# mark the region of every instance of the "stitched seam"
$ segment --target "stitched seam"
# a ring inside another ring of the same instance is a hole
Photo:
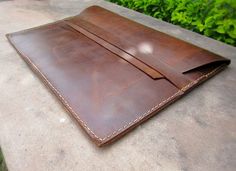
[[[80,119],[78,113],[75,112],[69,104],[60,93],[50,82],[47,78],[38,68],[30,59],[30,58],[25,55],[18,49],[15,49],[24,57],[28,60],[28,61],[33,67],[41,76],[52,89],[57,95],[61,100],[63,103],[71,113],[82,125],[87,131],[89,133],[93,135],[96,139],[102,141],[100,142],[104,142],[107,139],[115,135],[120,132],[121,132],[129,126],[139,121],[149,114],[156,110],[158,108],[162,106],[167,103],[174,98],[180,93],[181,93],[194,85],[200,80],[205,77],[207,77],[217,71],[222,65],[216,68],[207,74],[201,76],[195,80],[185,86],[180,90],[179,90],[171,96],[161,102],[143,114],[139,117],[125,125],[117,130],[116,130],[107,136],[103,138],[98,137],[88,126],[84,121]],[[15,47],[13,44],[12,45]]]
[[[158,108],[162,106],[166,103],[168,102],[180,93],[183,91],[179,90],[177,92],[168,98],[164,100],[157,105],[153,107],[149,110],[137,118],[133,121],[130,122],[122,127],[115,131],[111,134],[101,139],[103,140],[103,141],[116,134],[119,132],[123,131],[125,129],[129,126],[139,121],[145,117],[147,115],[153,112]]]
[[[27,58],[33,67],[38,71],[48,84],[59,97],[63,102],[64,106],[65,104],[66,106],[69,110],[71,113],[72,111],[73,116],[78,119],[85,128],[86,129],[95,137],[98,139],[100,139],[87,125],[84,121],[80,119],[78,115],[72,108],[69,104],[60,93],[50,82],[45,76],[31,61],[28,57]]]
[[[205,77],[206,78],[212,74],[213,74],[221,67],[223,66],[221,65],[210,72],[201,76],[195,80],[185,86],[180,90],[178,91],[174,94],[161,102],[143,114],[139,117],[125,125],[121,128],[115,131],[109,135],[101,139],[102,141],[106,141],[105,140],[120,132],[127,128],[129,126],[139,121],[145,117],[146,116],[153,112],[158,108],[162,106],[167,103],[175,97],[180,93],[186,90],[196,84],[202,79]]]
[[[51,83],[47,78],[38,68],[30,59],[30,58],[25,55],[18,49],[16,49],[21,55],[22,53],[22,55],[31,65],[35,71],[37,71],[46,82],[49,86],[56,94],[62,101],[63,103],[76,119],[81,123],[83,127],[97,139],[101,140],[102,139],[98,137],[87,125],[84,121],[80,119],[78,115],[72,108],[69,104],[60,93]],[[12,45],[15,47],[13,44]]]

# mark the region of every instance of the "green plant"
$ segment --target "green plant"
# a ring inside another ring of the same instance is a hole
[[[7,171],[8,170],[3,156],[1,149],[1,146],[0,149],[0,171]]]
[[[107,0],[117,4],[157,18],[180,26],[193,31],[207,36],[234,46],[236,46],[236,0]]]

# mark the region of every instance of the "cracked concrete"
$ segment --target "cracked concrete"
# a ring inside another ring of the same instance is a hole
[[[17,0],[15,1],[0,1],[0,103],[0,142],[9,170],[15,171],[68,170],[166,170],[174,171],[202,170],[213,171],[217,170],[232,171],[236,169],[236,108],[235,104],[236,98],[236,48],[172,25],[101,0],[47,0],[43,1]],[[228,68],[193,91],[115,143],[102,149],[95,146],[53,95],[33,73],[6,40],[5,34],[51,22],[76,14],[92,4],[97,4],[102,6],[136,21],[214,52],[231,59],[231,64]]]

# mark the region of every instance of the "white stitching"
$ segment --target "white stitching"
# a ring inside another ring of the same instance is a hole
[[[101,139],[103,140],[103,141],[114,135],[123,130],[130,125],[135,123],[139,121],[145,117],[147,115],[151,113],[157,109],[159,107],[163,105],[168,102],[176,96],[181,92],[183,91],[180,90],[168,98],[157,105],[153,107],[149,110],[137,118],[133,121],[132,121],[115,131],[111,134]]]
[[[143,114],[139,117],[125,125],[121,128],[120,128],[109,135],[101,139],[103,141],[116,134],[119,132],[123,131],[124,129],[130,125],[135,123],[139,121],[149,114],[156,110],[158,108],[162,106],[167,103],[175,97],[180,93],[186,90],[194,85],[203,78],[205,77],[206,78],[210,75],[217,71],[221,66],[222,68],[222,65],[218,67],[213,70],[207,74],[201,76],[187,85],[185,86],[180,90],[176,92],[176,93],[169,97],[165,100],[164,100],[157,105],[152,108]]]
[[[50,82],[46,77],[31,60],[18,49],[14,48],[21,54],[23,58],[24,56],[33,67],[33,69],[35,69],[52,89],[56,94],[62,101],[63,103],[75,118],[80,122],[87,132],[96,138],[96,139],[102,141],[100,142],[104,142],[107,139],[121,132],[129,126],[139,121],[149,114],[156,110],[158,108],[162,106],[167,103],[179,94],[191,87],[197,83],[203,78],[205,77],[205,78],[209,76],[218,70],[222,65],[216,68],[210,72],[206,74],[201,76],[187,85],[182,88],[182,89],[178,91],[174,94],[161,102],[137,118],[133,121],[130,122],[117,130],[116,130],[107,136],[103,138],[98,137],[87,125],[84,121],[79,118],[79,116],[72,108],[69,104],[63,97],[60,93]],[[11,43],[14,47],[13,43]]]
[[[69,104],[60,93],[50,82],[46,77],[38,68],[30,59],[30,58],[23,54],[20,50],[15,48],[22,56],[23,57],[30,63],[34,70],[36,70],[46,82],[52,89],[56,94],[62,101],[63,103],[76,119],[78,119],[79,122],[83,125],[86,130],[90,133],[97,139],[101,140],[102,139],[98,137],[87,125],[84,121],[80,119],[78,115],[72,108]],[[11,44],[15,47],[12,43]]]

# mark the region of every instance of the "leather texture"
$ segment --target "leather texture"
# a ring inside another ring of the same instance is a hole
[[[183,41],[130,20],[98,6],[91,6],[76,16],[45,25],[7,35],[10,42],[21,56],[53,92],[98,146],[110,143],[120,137],[139,124],[149,118],[168,105],[176,100],[201,82],[216,74],[230,63],[230,60],[217,55]]]

